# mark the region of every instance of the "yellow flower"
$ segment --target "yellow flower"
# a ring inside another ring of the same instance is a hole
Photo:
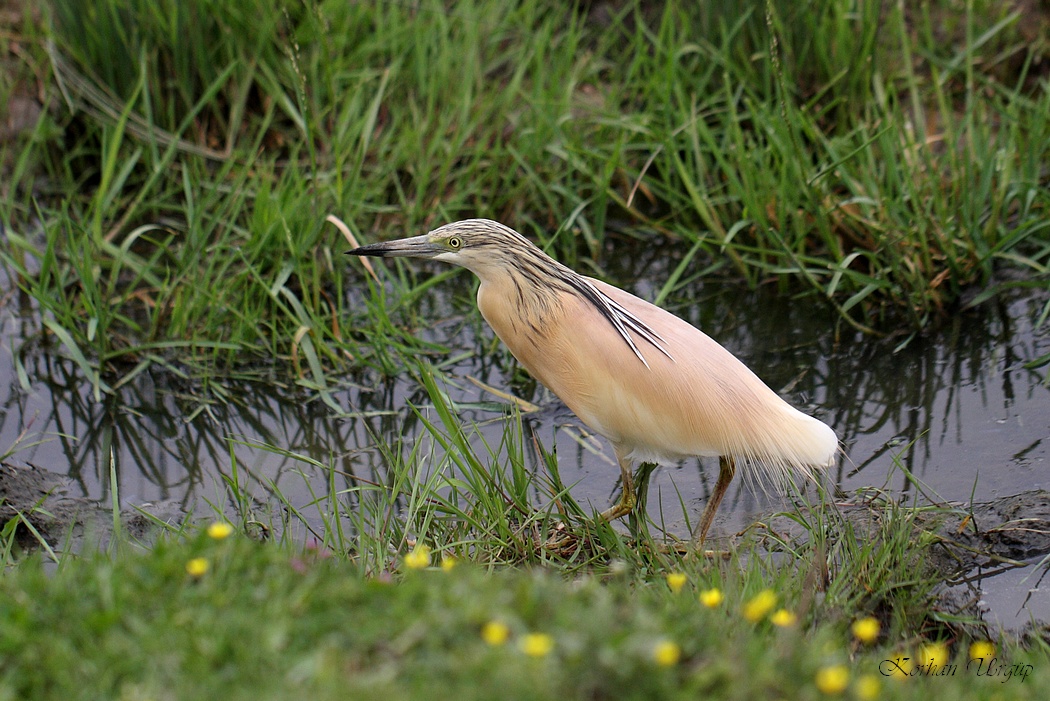
[[[855,684],[855,688],[856,696],[863,701],[873,701],[879,698],[881,687],[881,683],[878,678],[870,674],[866,674],[858,678]]]
[[[744,605],[743,614],[746,619],[752,622],[757,622],[763,620],[773,609],[776,605],[777,601],[777,595],[771,590],[767,589],[760,592],[756,595]]]
[[[681,656],[681,650],[678,644],[669,640],[662,640],[655,645],[653,652],[653,657],[655,661],[659,666],[666,667],[673,666],[678,663]]]
[[[773,624],[782,627],[788,627],[793,625],[797,622],[797,617],[794,613],[782,608],[771,615],[770,619]]]
[[[194,577],[199,577],[204,575],[209,570],[210,564],[208,560],[204,558],[193,558],[186,563],[186,569],[187,573]]]
[[[842,693],[847,687],[849,679],[849,672],[846,666],[842,665],[825,666],[819,669],[815,677],[815,682],[818,689],[823,693],[829,695],[837,695]]]
[[[674,572],[676,573],[670,573],[666,575],[666,580],[670,589],[673,593],[677,593],[685,586],[687,579],[686,574]]]
[[[939,643],[931,643],[922,645],[919,649],[917,663],[921,665],[930,665],[928,673],[933,674],[937,672],[949,662],[949,651],[946,645]]]
[[[208,526],[207,531],[208,536],[216,540],[222,540],[232,534],[233,528],[229,523],[222,521],[217,521]]]
[[[425,545],[417,545],[412,551],[405,556],[403,561],[405,566],[410,569],[422,569],[428,567],[431,562],[431,551],[429,547]]]
[[[504,623],[497,620],[486,622],[481,631],[481,638],[488,644],[492,646],[499,646],[504,644],[510,636],[510,628]]]
[[[877,619],[873,617],[865,617],[854,622],[851,627],[851,631],[856,638],[863,643],[868,644],[874,643],[877,639],[880,632],[880,625]]]
[[[456,566],[457,562],[456,558],[452,556],[448,555],[443,555],[441,562],[441,569],[446,572],[450,571]]]
[[[716,588],[711,588],[700,593],[699,598],[700,601],[705,607],[712,608],[716,607],[721,604],[724,599],[724,596],[720,590]]]
[[[969,657],[974,660],[982,658],[987,659],[995,655],[995,645],[988,641],[974,641],[969,648]]]
[[[543,633],[530,633],[523,637],[521,643],[521,649],[527,655],[533,657],[543,657],[550,653],[554,645],[554,641],[551,636]]]

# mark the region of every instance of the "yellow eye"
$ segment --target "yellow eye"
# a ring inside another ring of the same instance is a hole
[[[453,236],[447,239],[447,244],[450,248],[455,249],[461,248],[462,244],[462,240],[457,236]]]

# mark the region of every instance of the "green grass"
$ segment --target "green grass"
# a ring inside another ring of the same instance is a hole
[[[38,334],[74,359],[104,392],[130,372],[175,358],[190,376],[205,377],[291,359],[308,387],[325,390],[329,373],[367,365],[391,375],[404,366],[392,347],[426,353],[400,318],[390,323],[377,302],[361,303],[361,271],[339,255],[347,246],[323,217],[337,213],[364,240],[418,233],[448,220],[470,216],[496,217],[538,239],[563,261],[601,276],[605,259],[669,237],[695,253],[693,266],[833,304],[850,324],[875,333],[921,331],[968,299],[985,299],[1007,285],[1048,287],[1050,251],[1046,162],[1050,161],[1050,94],[1044,74],[1047,16],[978,0],[903,11],[898,4],[709,3],[660,9],[623,2],[590,16],[564,3],[423,3],[99,2],[86,11],[77,1],[53,0],[39,23],[28,17],[11,31],[28,46],[4,90],[39,79],[49,102],[35,129],[0,143],[7,195],[0,212],[8,235],[0,259],[47,319]],[[418,279],[404,276],[393,297],[413,299]]]
[[[826,620],[822,606],[804,616],[807,624],[780,628],[766,621],[755,624],[742,619],[742,606],[769,582],[769,577],[743,579],[732,568],[687,570],[687,586],[675,595],[659,577],[630,588],[615,585],[616,575],[583,577],[572,582],[541,572],[489,572],[463,563],[448,571],[411,571],[390,581],[366,578],[352,565],[317,552],[295,553],[236,537],[220,544],[198,537],[112,560],[98,556],[66,564],[49,576],[36,564],[3,579],[5,625],[0,640],[5,659],[0,685],[4,698],[283,698],[298,694],[320,699],[367,693],[371,698],[431,698],[436,689],[459,698],[739,698],[774,695],[790,698],[823,698],[814,681],[822,666],[848,665],[851,686],[844,697],[855,698],[859,677],[878,679],[882,698],[921,698],[932,693],[953,693],[969,698],[1042,698],[1048,689],[1045,654],[1010,645],[999,648],[999,659],[1028,670],[1027,680],[977,677],[975,666],[966,671],[964,644],[953,659],[960,669],[954,677],[898,680],[879,673],[884,660],[914,655],[915,641],[893,640],[868,648],[851,639],[848,619]],[[539,660],[522,653],[521,641],[532,632],[551,636],[554,648]],[[677,664],[661,668],[653,658],[655,646],[662,641],[675,641],[683,655]],[[512,634],[503,646],[486,645],[480,633],[489,620],[504,623]],[[698,590],[720,588],[727,598],[712,610],[698,603]],[[189,576],[186,563],[200,556],[210,565],[203,577]],[[798,587],[800,583],[779,577],[774,586]],[[799,602],[781,597],[793,609]]]

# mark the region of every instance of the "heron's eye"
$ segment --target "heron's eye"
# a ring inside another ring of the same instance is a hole
[[[452,249],[460,249],[462,245],[462,240],[457,236],[453,236],[447,239],[447,245]]]

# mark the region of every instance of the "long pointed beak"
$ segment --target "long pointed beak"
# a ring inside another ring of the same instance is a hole
[[[422,235],[414,237],[392,241],[372,244],[361,247],[345,252],[349,255],[383,257],[400,257],[431,258],[445,251],[445,249],[431,242],[428,235]]]

